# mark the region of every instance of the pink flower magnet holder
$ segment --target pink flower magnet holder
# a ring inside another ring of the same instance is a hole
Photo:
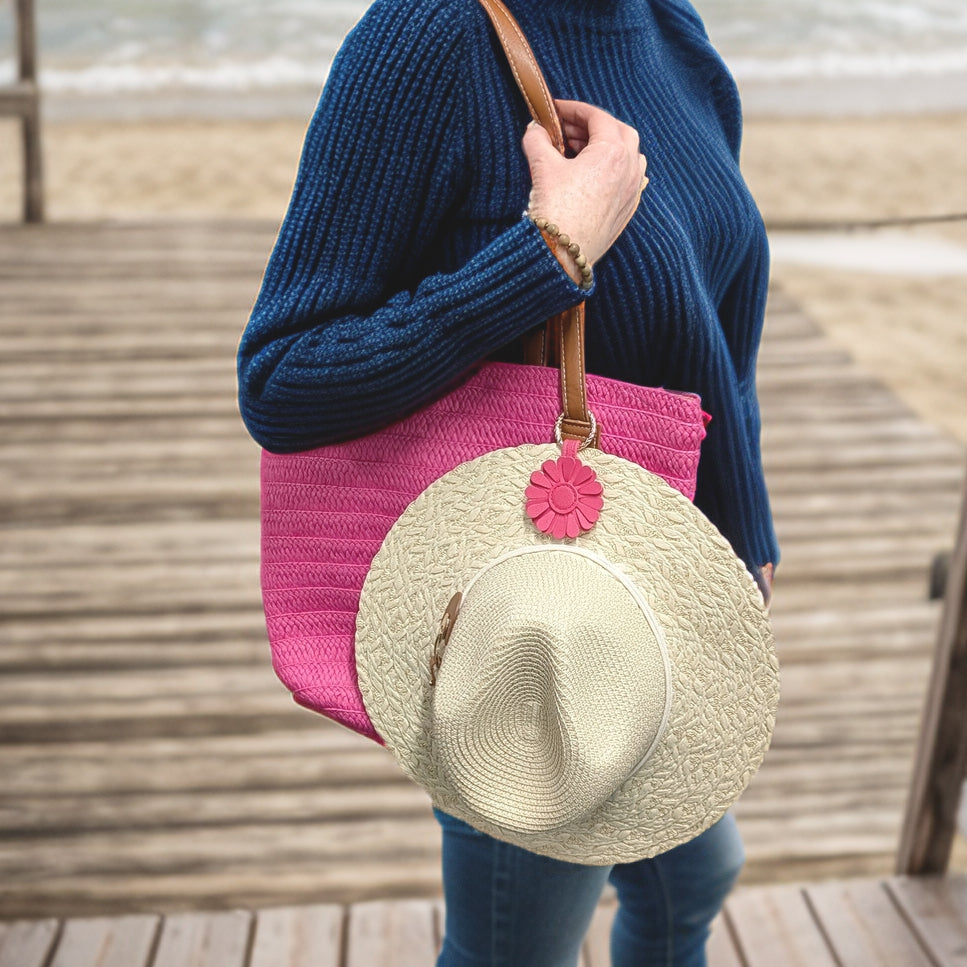
[[[547,460],[531,474],[530,484],[525,491],[527,513],[539,530],[556,538],[574,538],[591,529],[598,520],[603,503],[603,488],[593,468],[583,463],[577,456],[579,445],[576,440],[564,440],[561,455],[557,460]]]

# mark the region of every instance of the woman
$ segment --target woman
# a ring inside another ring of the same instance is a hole
[[[587,370],[617,379],[697,392],[713,418],[703,447],[696,503],[725,535],[768,592],[777,550],[760,460],[755,365],[766,297],[768,253],[763,225],[739,172],[740,111],[735,87],[688,0],[508,0],[556,94],[573,157],[560,157],[541,128],[528,126],[525,108],[478,0],[376,0],[338,54],[309,130],[294,194],[239,353],[240,406],[250,432],[269,451],[297,451],[370,432],[421,406],[483,357],[519,359],[519,336],[587,296]],[[561,863],[494,840],[440,813],[448,923],[439,965],[553,967],[576,964],[579,946],[603,885],[610,878],[622,901],[613,932],[614,965],[702,965],[708,928],[743,863],[741,843],[730,815],[696,839],[654,859],[611,869]],[[593,267],[594,286],[587,292],[577,262],[558,262],[533,220],[543,215],[572,237]]]

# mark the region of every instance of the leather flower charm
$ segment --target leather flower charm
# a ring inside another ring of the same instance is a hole
[[[592,468],[581,462],[577,455],[577,441],[568,440],[563,443],[562,455],[555,460],[548,460],[530,476],[530,484],[526,489],[526,511],[539,530],[556,538],[573,538],[591,529],[598,519],[603,503],[603,488]]]

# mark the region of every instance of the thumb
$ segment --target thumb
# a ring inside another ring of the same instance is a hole
[[[531,169],[533,175],[535,166],[540,167],[562,157],[552,142],[546,130],[537,121],[531,121],[526,128],[522,142],[523,150]]]

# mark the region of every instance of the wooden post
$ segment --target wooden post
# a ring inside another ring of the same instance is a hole
[[[44,216],[43,169],[42,165],[39,92],[37,81],[37,53],[36,30],[33,0],[17,0],[19,76],[21,83],[28,84],[32,95],[26,107],[22,121],[24,152],[24,217],[27,222],[41,222]]]
[[[956,544],[950,564],[939,634],[914,767],[914,771],[897,859],[897,873],[911,875],[944,873],[947,868],[956,828],[956,817],[960,792],[967,768],[967,494],[965,490]]]
[[[44,203],[39,94],[37,79],[37,47],[33,0],[13,0],[16,23],[16,54],[18,65],[17,81],[9,85],[0,86],[0,115],[20,117],[23,146],[24,220],[30,222],[42,222],[44,215]]]

